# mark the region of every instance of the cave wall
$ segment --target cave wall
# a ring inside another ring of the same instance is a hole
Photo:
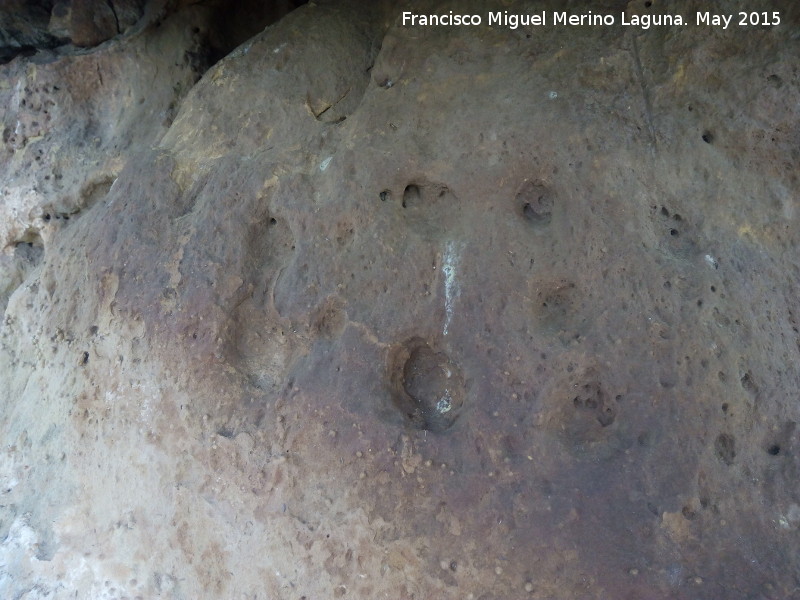
[[[144,6],[131,27],[90,48],[58,47],[18,56],[1,67],[2,136],[0,217],[0,374],[0,596],[12,598],[769,598],[790,598],[800,589],[798,413],[800,338],[798,331],[798,45],[796,12],[785,13],[782,27],[737,29],[585,27],[403,27],[398,5],[341,0],[273,7],[282,18],[251,37],[253,22],[218,5],[183,3]],[[484,13],[489,3],[430,2],[415,10],[443,13],[457,6]],[[638,1],[608,3],[608,10],[640,14],[660,8]],[[516,12],[551,10],[549,3],[519,2]],[[676,1],[669,10],[693,15],[698,3]]]

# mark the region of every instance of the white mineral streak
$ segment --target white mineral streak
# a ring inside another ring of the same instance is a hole
[[[456,278],[460,258],[459,254],[461,250],[460,245],[452,241],[448,241],[445,249],[444,258],[443,270],[445,278],[444,284],[445,288],[445,310],[446,316],[443,331],[443,335],[448,335],[449,327],[452,319],[454,302],[460,294],[460,286]]]

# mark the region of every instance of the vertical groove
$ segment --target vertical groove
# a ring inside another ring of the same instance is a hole
[[[652,115],[652,105],[648,89],[646,84],[637,44],[635,36],[632,36],[632,51],[635,68],[642,92],[644,101],[646,122],[651,139],[653,150],[657,152],[657,142]]]

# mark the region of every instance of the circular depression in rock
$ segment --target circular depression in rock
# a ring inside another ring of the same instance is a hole
[[[460,414],[464,400],[464,380],[460,369],[445,352],[435,350],[421,338],[412,338],[394,351],[390,365],[395,405],[416,428],[436,432],[442,432],[450,428],[455,422]]]
[[[552,191],[540,181],[526,181],[519,189],[516,196],[516,201],[519,208],[524,219],[534,226],[544,226],[549,225],[552,219],[552,214],[554,206],[554,200]]]

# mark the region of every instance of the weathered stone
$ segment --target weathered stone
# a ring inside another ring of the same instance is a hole
[[[341,0],[306,4],[244,43],[198,78],[218,39],[235,40],[243,29],[214,30],[214,8],[192,7],[85,54],[5,65],[2,223],[4,319],[0,333],[0,597],[339,598],[791,598],[799,585],[798,384],[798,92],[791,12],[782,27],[706,32],[703,28],[401,27],[396,5]],[[446,13],[454,4],[432,2],[417,11]],[[690,14],[697,6],[677,1],[670,9]]]

